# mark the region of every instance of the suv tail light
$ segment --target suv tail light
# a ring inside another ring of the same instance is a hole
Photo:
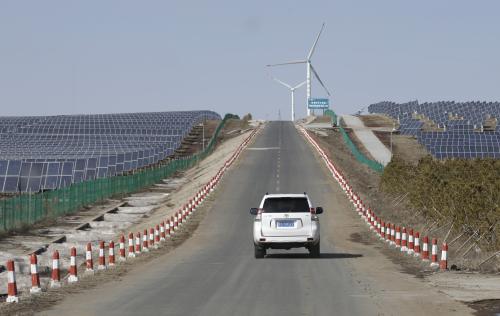
[[[261,221],[262,217],[261,215],[263,212],[263,208],[259,208],[258,211],[258,212],[255,218],[256,221]]]
[[[316,214],[316,209],[314,208],[310,208],[310,213],[312,214]]]

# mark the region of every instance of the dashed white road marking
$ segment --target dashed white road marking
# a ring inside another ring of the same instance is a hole
[[[258,151],[269,150],[278,150],[281,148],[279,147],[250,147],[246,149],[249,150],[254,150]]]

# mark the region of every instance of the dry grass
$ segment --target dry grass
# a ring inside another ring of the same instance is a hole
[[[420,232],[422,237],[426,235],[438,238],[441,242],[446,236],[448,242],[456,240],[449,245],[449,266],[455,265],[459,268],[464,269],[491,271],[497,271],[500,267],[498,261],[492,260],[480,267],[478,266],[483,260],[491,255],[494,250],[489,250],[479,242],[479,247],[474,246],[476,237],[469,240],[469,235],[465,234],[461,236],[461,232],[453,229],[449,233],[453,220],[436,220],[435,214],[431,215],[436,210],[426,210],[410,203],[408,196],[412,176],[406,175],[400,170],[400,181],[393,186],[400,189],[396,192],[381,191],[381,176],[364,165],[357,162],[344,143],[341,134],[336,131],[330,131],[328,137],[319,137],[311,133],[312,137],[316,139],[322,147],[328,150],[330,156],[343,173],[347,176],[354,190],[360,195],[367,205],[373,209],[377,214],[387,222],[413,229]],[[490,170],[497,175],[497,189],[493,188],[489,197],[493,197],[500,198],[500,169]],[[430,199],[430,195],[426,195],[426,191],[421,183],[420,194],[424,200],[426,196]],[[465,200],[471,196],[463,193],[454,196],[458,199],[461,194]],[[495,214],[495,212],[488,211],[488,214]],[[455,223],[454,227],[462,228]],[[430,175],[434,174],[431,167]],[[434,199],[439,201],[439,195]],[[434,183],[431,187],[438,186]],[[442,211],[438,208],[437,212]]]
[[[318,116],[311,122],[314,123],[330,123],[331,121],[331,117],[329,116]]]
[[[380,127],[393,128],[394,124],[394,120],[391,118],[386,116],[380,115],[363,115],[359,117],[363,122],[365,126],[370,127]]]

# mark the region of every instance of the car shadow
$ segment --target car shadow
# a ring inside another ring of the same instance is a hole
[[[340,253],[321,253],[319,257],[312,257],[307,253],[275,253],[271,254],[267,254],[264,258],[273,259],[346,259],[363,257],[363,254]]]

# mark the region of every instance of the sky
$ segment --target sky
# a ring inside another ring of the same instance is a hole
[[[290,91],[271,80],[271,75],[293,85],[305,80],[306,72],[305,64],[268,68],[266,64],[305,58],[323,22],[326,26],[312,59],[313,65],[332,94],[330,107],[338,113],[353,113],[373,103],[385,100],[404,102],[417,99],[421,102],[445,100],[466,101],[500,101],[500,1],[425,0],[415,1],[390,0],[302,1],[187,1],[129,1],[125,0],[45,1],[0,0],[0,115],[48,115],[209,109],[223,115],[229,112],[241,115],[250,112],[255,118],[270,119],[290,119]],[[305,86],[296,91],[296,110],[298,118],[306,115]],[[325,97],[325,93],[316,80],[312,83],[312,97]]]

